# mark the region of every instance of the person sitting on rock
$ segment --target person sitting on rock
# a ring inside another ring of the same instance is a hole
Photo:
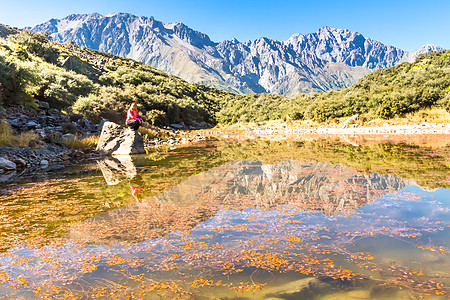
[[[137,106],[136,102],[133,102],[127,112],[126,125],[133,130],[137,131],[143,121],[139,114],[137,110]]]

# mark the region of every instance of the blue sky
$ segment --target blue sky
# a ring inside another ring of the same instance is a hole
[[[410,51],[428,43],[436,44],[446,49],[450,49],[450,0],[408,0],[379,0],[375,1],[325,0],[294,1],[288,0],[263,0],[259,1],[237,0],[220,1],[204,0],[149,0],[145,1],[129,0],[90,0],[54,1],[48,0],[34,1],[12,0],[0,0],[0,23],[18,27],[33,26],[44,22],[52,18],[62,18],[73,13],[88,13],[97,12],[101,14],[116,12],[126,12],[141,16],[152,16],[163,22],[182,22],[194,29],[209,35],[212,40],[217,42],[235,37],[240,41],[252,40],[263,37],[279,40],[285,40],[295,33],[311,33],[323,26],[328,26],[356,31],[372,39]]]

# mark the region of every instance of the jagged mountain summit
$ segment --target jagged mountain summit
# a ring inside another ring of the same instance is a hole
[[[235,39],[218,43],[211,41],[207,35],[192,29],[181,23],[164,23],[149,17],[136,16],[124,13],[116,13],[103,16],[97,13],[91,14],[74,14],[60,20],[52,19],[31,29],[35,32],[47,31],[55,42],[73,42],[79,45],[144,62],[165,72],[182,78],[190,82],[200,83],[236,93],[256,93],[267,92],[292,96],[302,93],[316,92],[347,87],[357,82],[358,79],[376,69],[390,67],[402,62],[411,61],[420,53],[444,50],[434,45],[427,45],[416,51],[409,52],[369,39],[356,32],[328,27],[322,27],[315,33],[294,35],[285,41],[277,41],[266,38],[261,38],[254,41],[240,42]]]

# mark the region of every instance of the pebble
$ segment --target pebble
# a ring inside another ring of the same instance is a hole
[[[49,161],[44,159],[40,161],[40,165],[42,169],[47,168],[49,164]]]

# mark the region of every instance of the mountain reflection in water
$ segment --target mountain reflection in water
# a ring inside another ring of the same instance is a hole
[[[141,203],[132,204],[100,215],[74,226],[71,232],[71,237],[77,237],[83,241],[100,243],[104,240],[112,240],[136,242],[161,236],[175,230],[187,230],[199,223],[213,217],[219,210],[236,209],[240,210],[252,207],[267,208],[288,205],[296,209],[321,212],[327,215],[333,215],[359,208],[385,195],[414,184],[413,180],[404,180],[391,175],[379,175],[375,173],[368,175],[359,174],[350,168],[319,163],[303,163],[296,161],[286,161],[273,165],[264,165],[260,162],[246,160],[233,162],[201,173]],[[131,178],[136,175],[136,169],[130,167],[131,158],[123,155],[113,159],[109,158],[99,163],[107,182],[119,182],[121,178]],[[106,230],[99,231],[99,227]]]

